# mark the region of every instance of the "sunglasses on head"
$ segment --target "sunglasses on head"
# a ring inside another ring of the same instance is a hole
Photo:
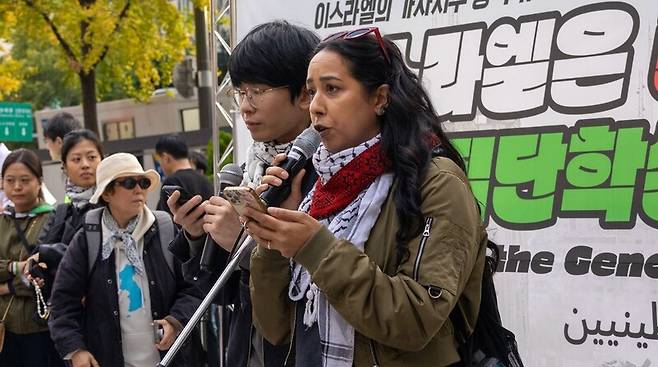
[[[120,180],[115,180],[113,185],[120,186],[126,189],[130,190],[134,189],[138,184],[142,190],[147,190],[151,185],[151,180],[146,177],[134,178],[136,177],[130,177]]]
[[[325,42],[341,39],[350,40],[354,40],[359,39],[373,33],[375,36],[381,50],[387,62],[390,64],[390,59],[385,47],[382,36],[379,31],[378,27],[368,27],[366,28],[362,28],[350,31],[343,31],[330,35],[322,41]]]

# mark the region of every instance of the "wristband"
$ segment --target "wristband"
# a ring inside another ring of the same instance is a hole
[[[18,266],[17,261],[11,261],[8,265],[8,272],[9,272],[14,275],[15,275],[19,272],[17,270]]]

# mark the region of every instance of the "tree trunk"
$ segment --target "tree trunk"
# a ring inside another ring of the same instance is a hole
[[[98,126],[97,108],[96,101],[95,76],[95,72],[92,68],[88,73],[80,72],[79,76],[81,84],[84,125],[84,127],[96,133],[100,137]]]
[[[97,107],[96,102],[95,75],[95,71],[93,67],[87,71],[80,65],[81,68],[78,74],[80,78],[81,86],[84,124],[84,127],[94,132],[102,139],[98,127]],[[91,47],[85,38],[89,25],[88,19],[83,19],[80,24],[81,31],[80,35],[82,55],[80,59],[83,60],[87,57],[90,51]],[[96,0],[80,0],[80,5],[84,8],[88,8],[96,2]]]

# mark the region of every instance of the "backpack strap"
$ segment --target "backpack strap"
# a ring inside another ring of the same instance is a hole
[[[87,212],[85,216],[85,222],[84,226],[88,252],[88,272],[90,275],[97,258],[100,250],[101,242],[101,235],[100,231],[101,225],[101,215],[104,208],[97,208]],[[173,274],[175,274],[174,267],[174,255],[169,251],[168,246],[173,240],[175,235],[175,231],[173,222],[169,214],[163,211],[153,211],[156,219],[162,252],[168,267]]]
[[[70,206],[69,204],[60,204],[56,206],[53,222],[54,225],[58,225],[65,222],[68,212],[68,210]]]
[[[163,211],[157,211],[153,211],[156,218],[157,223],[161,249],[167,265],[170,270],[172,274],[175,274],[174,263],[174,256],[172,252],[168,248],[170,243],[174,240],[175,234],[175,230],[173,222],[171,216],[167,212]]]
[[[100,207],[89,211],[86,213],[84,223],[85,235],[87,244],[88,258],[88,275],[90,274],[96,262],[100,250],[101,242],[101,217],[104,207]]]

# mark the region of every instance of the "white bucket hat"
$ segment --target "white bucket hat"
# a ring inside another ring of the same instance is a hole
[[[116,153],[104,159],[98,164],[96,172],[97,185],[95,191],[90,200],[90,203],[96,204],[108,185],[114,180],[121,177],[136,176],[145,176],[151,180],[151,186],[145,191],[149,192],[158,189],[160,182],[160,176],[156,171],[151,169],[144,171],[142,166],[134,155],[127,153]]]

